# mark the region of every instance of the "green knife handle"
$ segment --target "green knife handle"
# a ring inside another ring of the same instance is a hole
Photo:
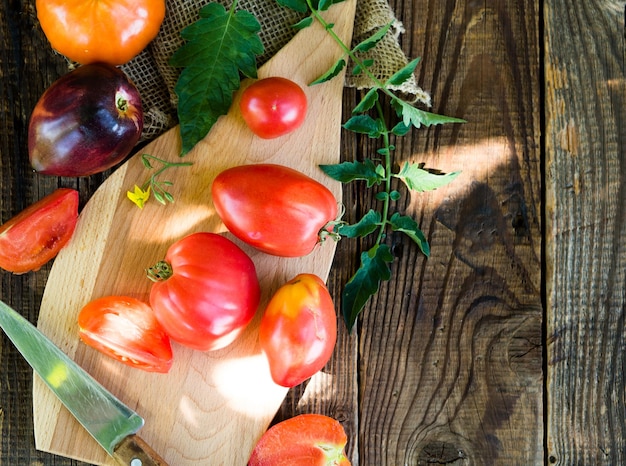
[[[161,458],[143,439],[136,435],[129,435],[120,442],[113,453],[113,457],[119,464],[127,466],[167,466],[166,461]]]

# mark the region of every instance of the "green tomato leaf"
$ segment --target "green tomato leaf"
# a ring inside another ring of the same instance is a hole
[[[399,136],[403,136],[407,134],[410,131],[411,127],[406,125],[405,125],[403,121],[401,121],[395,125],[392,129],[391,131],[394,135]]]
[[[293,28],[297,30],[301,30],[306,28],[312,25],[314,18],[311,16],[307,16],[292,26]]]
[[[333,1],[331,0],[319,0],[318,3],[318,7],[317,7],[320,11],[324,11],[328,9],[333,3]]]
[[[248,11],[227,11],[221,4],[211,3],[200,9],[200,19],[183,29],[181,36],[187,41],[171,56],[170,64],[183,69],[174,89],[178,97],[178,114],[182,144],[182,155],[186,154],[208,133],[219,117],[227,113],[232,103],[234,92],[240,87],[240,72],[246,76],[254,79],[257,75],[256,56],[262,53],[264,48],[258,34],[261,28],[257,19]]]
[[[374,60],[372,59],[366,59],[361,62],[361,63],[357,64],[353,67],[352,74],[356,76],[360,74],[366,69],[370,67],[374,64]]]
[[[346,129],[353,132],[369,135],[370,138],[378,138],[382,134],[383,128],[381,122],[374,119],[368,115],[364,114],[365,115],[356,115],[350,118],[343,126]]]
[[[402,117],[402,123],[407,127],[411,125],[419,129],[423,125],[428,127],[429,126],[438,124],[457,123],[465,123],[465,120],[437,114],[421,110],[398,98],[393,98],[391,103],[399,117]]]
[[[407,216],[403,216],[398,213],[394,213],[390,219],[391,226],[394,231],[402,232],[411,238],[418,246],[424,255],[428,257],[430,254],[430,248],[425,236],[414,219]]]
[[[378,93],[378,88],[373,86],[366,94],[363,98],[355,107],[352,111],[352,114],[364,113],[374,107],[379,98]]]
[[[306,0],[276,0],[278,4],[282,6],[301,13],[306,13],[311,11],[308,5]],[[343,2],[345,0],[312,0],[311,3],[313,9],[320,11],[324,11],[331,7],[334,4]]]
[[[311,86],[329,81],[340,73],[346,65],[346,59],[340,58],[332,67],[319,77],[309,84]]]
[[[461,172],[457,171],[449,173],[436,173],[432,171],[424,169],[418,164],[410,163],[406,162],[402,167],[399,173],[392,175],[402,180],[410,190],[420,192],[431,191],[446,185],[456,178]]]
[[[351,330],[356,322],[358,316],[371,296],[375,295],[378,291],[381,282],[391,279],[391,270],[388,264],[392,263],[394,259],[387,245],[380,244],[361,254],[361,265],[355,274],[347,283],[342,294],[342,313],[348,330]]]
[[[353,52],[366,52],[370,50],[376,46],[385,36],[394,22],[390,22],[382,27],[371,36],[358,44],[353,48]]]
[[[410,79],[414,72],[416,67],[420,60],[420,58],[416,58],[408,63],[403,68],[399,70],[390,77],[386,82],[386,86],[397,86],[401,85]]]
[[[309,12],[309,9],[306,0],[276,0],[278,4],[284,7],[295,11],[301,13],[305,13]]]
[[[360,219],[356,224],[350,225],[339,225],[336,232],[341,235],[349,238],[364,237],[375,231],[381,224],[381,213],[371,210]]]
[[[334,4],[343,2],[345,0],[312,0],[312,4],[315,9],[319,11],[325,11],[329,9]]]
[[[365,180],[368,188],[376,184],[380,184],[384,179],[384,168],[379,165],[377,167],[371,159],[367,159],[363,162],[343,162],[339,164],[329,165],[320,165],[321,170],[335,180],[345,184],[357,180]],[[382,174],[379,168],[382,167]]]

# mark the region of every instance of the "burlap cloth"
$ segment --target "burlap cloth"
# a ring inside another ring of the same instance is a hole
[[[137,86],[142,96],[144,111],[144,126],[143,141],[149,141],[177,124],[176,108],[177,100],[174,88],[181,69],[171,67],[168,63],[171,56],[182,43],[180,33],[183,28],[197,20],[199,10],[213,0],[166,0],[166,16],[158,35],[142,53],[122,68]],[[378,78],[384,80],[407,63],[407,59],[399,44],[399,35],[404,32],[402,24],[396,18],[386,0],[358,0],[353,37],[353,45],[358,43],[386,24],[394,22],[386,36],[375,48],[364,54],[361,58],[374,58],[374,64],[371,69]],[[291,26],[301,19],[298,14],[277,4],[275,0],[239,0],[238,7],[253,13],[261,24],[260,37],[265,47],[265,53],[257,59],[259,67],[270,58],[297,33]],[[418,87],[414,77],[398,90],[425,104],[430,105],[428,94]],[[372,83],[364,75],[354,76],[348,71],[344,85],[360,89],[372,87]],[[217,0],[228,8],[232,0]]]

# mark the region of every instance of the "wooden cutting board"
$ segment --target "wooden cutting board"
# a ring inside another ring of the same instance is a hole
[[[274,57],[259,70],[259,76],[285,76],[301,84],[308,94],[310,106],[305,124],[291,135],[272,140],[262,140],[252,135],[245,125],[234,104],[230,113],[220,119],[205,139],[185,157],[193,166],[168,170],[165,178],[175,182],[172,191],[176,203],[164,206],[151,199],[142,211],[127,199],[126,192],[146,180],[149,173],[143,166],[138,153],[111,175],[94,194],[81,212],[77,229],[70,243],[55,259],[43,297],[38,324],[39,328],[108,389],[145,418],[145,425],[139,433],[171,465],[245,465],[256,442],[266,429],[286,395],[287,390],[274,384],[257,341],[259,315],[235,343],[217,352],[197,352],[174,344],[174,363],[170,374],[152,374],[125,366],[104,356],[79,341],[76,318],[79,311],[90,300],[107,295],[128,295],[147,300],[151,283],[145,276],[145,269],[162,258],[170,244],[192,232],[207,231],[227,233],[215,212],[210,197],[211,180],[222,170],[240,164],[263,162],[283,164],[300,170],[328,185],[340,201],[340,185],[327,177],[317,168],[320,163],[339,162],[343,75],[313,88],[306,85],[333,64],[342,52],[317,23],[312,27],[302,30]],[[96,464],[115,464],[35,376],[33,393],[36,445],[38,449]],[[294,259],[273,257],[242,246],[255,262],[263,293],[260,311],[277,287],[298,273],[311,272],[327,279],[336,246],[331,241],[318,248],[308,256]],[[335,24],[335,31],[348,43],[352,33],[356,0],[350,0],[331,7],[326,18]],[[178,128],[173,128],[140,151],[169,160],[177,160],[180,149]]]

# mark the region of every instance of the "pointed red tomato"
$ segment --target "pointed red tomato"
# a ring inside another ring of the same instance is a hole
[[[78,217],[79,196],[77,191],[69,188],[60,188],[27,208],[9,220],[0,227],[0,268],[18,274],[39,270],[42,266],[55,257],[70,239],[74,231]]]
[[[248,466],[350,466],[350,462],[347,458],[344,449],[347,443],[347,436],[341,424],[335,419],[319,414],[302,414],[276,424],[266,431],[253,450]]]
[[[309,254],[332,230],[332,223],[337,219],[338,205],[332,192],[325,186],[307,175],[288,167],[275,164],[250,164],[233,167],[223,171],[215,179],[212,186],[212,196],[216,210],[228,230],[241,240],[265,253],[285,257],[299,257]]]
[[[173,355],[169,337],[158,322],[152,310],[148,304],[135,298],[124,296],[107,296],[90,301],[80,312],[78,317],[79,333],[80,337],[84,342],[110,357],[127,365],[151,372],[167,373],[172,365]]]

